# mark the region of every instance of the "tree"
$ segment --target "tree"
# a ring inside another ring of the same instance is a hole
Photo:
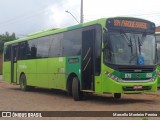
[[[0,35],[0,54],[4,53],[3,52],[4,47],[4,43],[7,42],[12,41],[17,39],[15,33],[12,33],[11,35],[7,32],[4,34]]]

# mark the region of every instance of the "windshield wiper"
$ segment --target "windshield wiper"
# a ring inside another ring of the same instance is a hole
[[[128,44],[129,46],[130,44],[130,40],[126,34],[127,33],[120,33],[121,36],[125,39]]]
[[[106,49],[108,42],[103,43],[105,44],[105,45],[102,51],[104,51]]]
[[[144,34],[142,37],[142,41],[140,41],[139,35],[138,37],[138,41],[139,53],[141,56],[141,46],[142,46],[146,36]],[[134,55],[133,55],[129,61],[130,64],[131,62],[131,61],[135,59],[135,58],[139,56],[136,54]]]
[[[138,40],[139,52],[141,56],[141,47],[142,45],[138,36]]]
[[[141,46],[142,46],[144,41],[146,37],[147,36],[143,34],[142,37],[141,42],[139,37],[138,35],[138,40],[139,52],[141,56]]]
[[[129,45],[131,48],[131,53],[133,56],[133,45],[130,37],[130,45]]]
[[[133,55],[129,61],[130,64],[132,60],[133,61],[138,55],[136,54],[134,55]]]
[[[128,45],[131,49],[131,53],[133,56],[133,45],[131,40],[131,36],[129,40],[128,35],[127,37],[126,33],[121,33],[120,35],[125,39],[128,44]]]
[[[138,38],[140,45],[141,46],[142,46],[144,41],[146,37],[146,35],[144,34],[142,34],[142,37],[140,42],[139,37]]]

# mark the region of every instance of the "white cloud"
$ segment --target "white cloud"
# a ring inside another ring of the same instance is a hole
[[[158,0],[153,0],[155,1],[149,0],[101,0],[95,1],[91,0],[88,0],[84,1],[84,19],[89,20],[95,19],[103,17],[107,17],[122,16],[129,16],[138,17],[150,20],[157,23],[158,24],[156,19],[160,19],[158,16],[159,14],[160,16],[160,6],[159,8],[160,1]],[[158,14],[155,14],[156,13]]]
[[[158,21],[159,21],[160,18],[158,17],[160,14],[159,0],[153,0],[155,1],[147,0],[100,0],[96,1],[92,0],[83,0],[84,4],[84,21],[90,21],[96,19],[105,17],[105,18],[109,17],[124,16],[128,16],[137,17],[150,20],[154,22],[156,22],[157,25],[160,25]],[[49,7],[50,14],[49,17],[48,23],[49,24],[53,24],[53,26],[58,27],[64,27],[72,25],[77,24],[77,23],[72,16],[65,12],[67,10],[70,12],[80,21],[80,4],[81,0],[65,0],[60,6],[57,4],[56,3],[50,6]]]
[[[47,24],[54,24],[52,25],[59,28],[60,27],[65,27],[70,25],[77,24],[77,23],[74,19],[74,18],[68,13],[64,11],[68,11],[71,12],[79,21],[78,16],[79,18],[79,10],[80,8],[78,9],[80,2],[77,2],[77,0],[73,1],[74,0],[65,0],[67,1],[63,2],[64,3],[60,6],[57,4],[50,5],[48,8],[49,12],[48,11],[49,16],[49,20],[45,22],[47,22]]]
[[[77,23],[74,19],[70,14],[65,12],[67,10],[70,12],[80,21],[80,4],[81,0],[48,0],[44,1],[40,0],[36,0],[39,2],[37,2],[30,0],[23,2],[20,0],[16,0],[12,1],[8,0],[1,0],[0,8],[1,24],[1,28],[0,32],[3,33],[6,31],[11,32],[15,32],[19,33],[24,34],[30,33],[45,29],[56,27],[65,27],[77,24]],[[85,22],[104,17],[104,18],[118,16],[128,16],[137,17],[150,20],[156,23],[156,25],[160,25],[160,6],[159,8],[160,1],[158,0],[83,0],[84,4],[84,20]],[[10,22],[6,22],[11,19],[14,19]],[[22,20],[22,19],[25,15],[25,19]],[[28,11],[34,11],[29,13]],[[20,17],[15,17],[17,16],[22,16]],[[27,8],[28,9],[23,9],[23,8]],[[36,11],[34,10],[37,9]],[[6,24],[3,23],[5,22]]]

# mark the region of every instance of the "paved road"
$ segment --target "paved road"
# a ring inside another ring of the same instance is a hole
[[[24,92],[19,89],[19,85],[15,85],[9,84],[1,80],[0,81],[0,111],[160,111],[160,91],[155,93],[132,94],[128,94],[122,95],[122,99],[118,100],[114,100],[110,94],[104,95],[85,95],[85,97],[83,101],[79,101],[75,102],[72,98],[72,97],[67,96],[65,92],[61,91],[54,90],[42,89],[38,88],[33,91],[28,92]],[[106,120],[106,118],[86,118],[89,119]],[[115,118],[107,118],[110,119],[119,120],[123,119]],[[141,118],[131,118],[134,120],[141,120]],[[74,118],[62,118],[69,120]],[[151,118],[151,119],[159,120],[159,118]],[[132,119],[130,118],[123,118],[125,120]],[[75,118],[79,120],[83,118]],[[63,119],[61,118],[53,118],[56,119]]]

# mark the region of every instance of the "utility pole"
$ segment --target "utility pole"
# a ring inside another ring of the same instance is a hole
[[[80,12],[81,10],[80,14],[81,12],[80,19],[80,23],[83,23],[83,0],[81,0],[81,8]]]

